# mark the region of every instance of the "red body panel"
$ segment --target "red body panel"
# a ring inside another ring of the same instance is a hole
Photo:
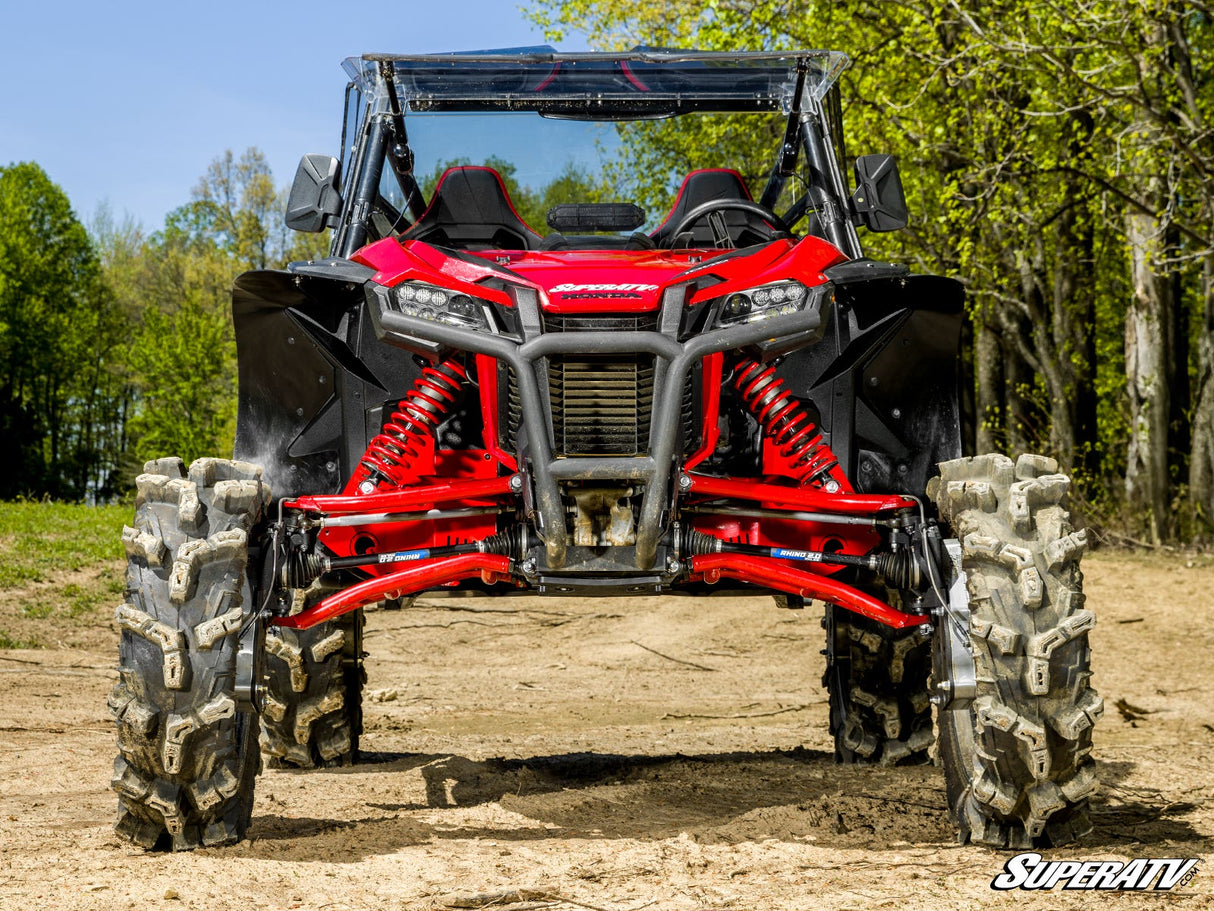
[[[657,309],[662,288],[673,281],[701,258],[702,254],[663,250],[650,251],[526,252],[511,260],[508,265],[511,270],[529,279],[545,292],[544,311],[564,315],[608,310],[622,313],[643,312]]]
[[[447,288],[483,298],[505,306],[512,306],[509,297],[502,292],[475,283],[498,275],[487,261],[483,268],[476,263],[444,255],[441,251],[420,241],[401,243],[390,237],[363,248],[351,260],[378,270],[371,280],[390,288],[409,278],[426,281]]]
[[[540,293],[543,310],[564,315],[588,312],[644,312],[657,309],[664,286],[700,275],[712,275],[724,282],[700,291],[689,304],[764,283],[794,278],[811,287],[827,281],[823,270],[846,259],[828,242],[809,236],[798,242],[772,242],[746,255],[731,255],[734,251],[705,250],[591,251],[491,251],[473,254],[486,260],[484,268],[465,259],[450,257],[424,242],[386,239],[365,247],[352,259],[377,270],[372,280],[389,288],[407,279],[424,280],[509,306],[507,295],[476,283],[501,274],[491,264],[505,266]]]

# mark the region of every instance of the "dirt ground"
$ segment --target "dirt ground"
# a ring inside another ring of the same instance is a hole
[[[177,855],[146,853],[118,840],[111,828],[117,800],[108,787],[115,733],[104,706],[117,654],[113,630],[66,629],[60,648],[0,651],[0,909],[227,908],[377,909],[382,908],[794,909],[959,908],[1214,907],[1214,662],[1214,558],[1095,554],[1086,563],[1089,600],[1101,619],[1093,636],[1095,684],[1108,706],[1095,738],[1102,788],[1094,803],[1095,830],[1078,845],[1045,853],[1060,858],[1203,857],[1203,869],[1186,888],[1166,895],[993,892],[989,885],[1008,855],[953,843],[939,768],[845,768],[832,762],[822,673],[820,608],[784,612],[764,598],[617,600],[429,599],[409,611],[369,614],[365,762],[354,767],[318,772],[267,771],[259,780],[250,838],[236,846]]]

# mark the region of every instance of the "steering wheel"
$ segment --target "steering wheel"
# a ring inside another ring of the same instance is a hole
[[[729,233],[729,229],[723,214],[726,211],[742,211],[758,216],[769,224],[762,227],[768,235],[768,241],[791,238],[792,234],[780,218],[773,212],[759,204],[747,200],[726,198],[708,201],[693,208],[680,220],[670,234],[672,243],[695,223],[707,217],[713,234],[714,246],[720,249],[735,248],[737,245]]]

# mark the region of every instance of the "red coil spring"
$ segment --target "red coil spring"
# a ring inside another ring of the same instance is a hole
[[[773,367],[764,368],[758,361],[740,359],[734,366],[733,383],[767,435],[780,450],[781,456],[789,460],[795,470],[798,481],[802,486],[810,484],[832,492],[851,489],[830,447],[824,443],[818,427],[801,404],[786,388]]]
[[[425,367],[412,388],[398,404],[397,410],[391,413],[380,434],[372,439],[360,464],[367,476],[359,485],[359,491],[370,492],[385,484],[400,488],[416,484],[421,477],[413,464],[422,451],[421,442],[428,437],[433,437],[438,427],[457,400],[463,383],[468,379],[467,370],[455,360],[449,359],[434,367]]]

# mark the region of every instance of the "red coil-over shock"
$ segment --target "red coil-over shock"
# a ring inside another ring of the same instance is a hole
[[[823,442],[822,434],[801,403],[786,389],[782,380],[776,376],[774,367],[764,367],[759,362],[742,358],[734,366],[733,383],[772,443],[780,449],[781,456],[789,461],[801,486],[812,485],[830,492],[851,492],[852,488],[830,447]]]
[[[413,386],[391,414],[379,434],[372,439],[350,486],[362,493],[372,493],[384,486],[401,488],[416,484],[422,476],[415,463],[424,450],[427,438],[433,438],[437,429],[458,399],[462,385],[469,378],[466,369],[454,359],[448,359],[433,367],[425,366]]]

